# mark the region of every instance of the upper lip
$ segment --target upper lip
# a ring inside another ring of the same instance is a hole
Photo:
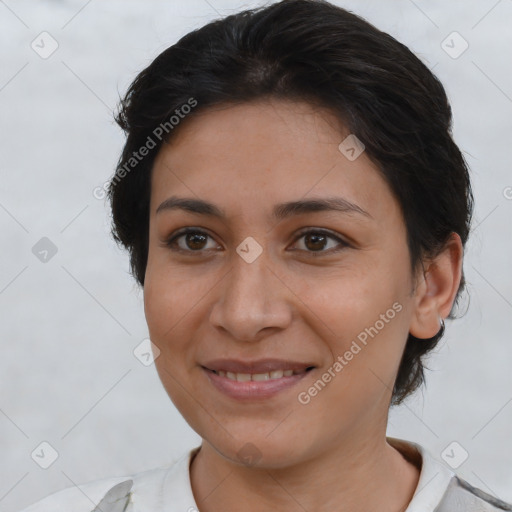
[[[208,361],[201,365],[210,370],[219,371],[223,371],[235,373],[248,373],[250,374],[265,373],[277,370],[304,370],[309,367],[313,367],[314,365],[310,363],[299,362],[295,361],[275,359],[263,359],[251,361],[246,361],[230,359],[217,359],[215,360]]]

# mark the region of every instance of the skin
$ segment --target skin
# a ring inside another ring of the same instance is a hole
[[[441,319],[448,316],[460,281],[462,260],[461,240],[455,233],[443,252],[413,273],[410,267],[405,224],[398,204],[376,166],[364,152],[354,161],[348,160],[337,147],[350,132],[330,113],[305,103],[269,100],[208,110],[183,122],[169,144],[163,145],[154,163],[152,178],[149,251],[144,290],[144,306],[151,339],[161,352],[155,363],[162,383],[179,412],[204,441],[190,468],[192,487],[200,512],[227,511],[252,511],[405,510],[418,484],[419,471],[386,441],[386,430],[391,392],[409,332],[421,339],[437,334]],[[209,381],[199,363],[216,358],[258,359],[267,357],[313,362],[316,367],[296,386],[270,398],[243,404],[220,393]],[[297,394],[307,389],[348,350],[353,340],[397,302],[403,307],[306,406],[298,402]],[[371,216],[335,211],[311,212],[276,221],[268,217],[275,203],[331,196],[344,197],[366,211]],[[227,213],[223,220],[181,210],[155,210],[169,196],[200,198],[215,204]],[[211,237],[198,242],[183,236],[176,244],[188,253],[173,251],[164,241],[185,226],[196,227]],[[235,250],[250,235],[261,245],[262,253],[250,264]],[[327,229],[350,245],[328,238],[318,245],[298,233],[302,228]],[[259,454],[251,463],[243,463],[236,454],[247,442],[255,446]]]

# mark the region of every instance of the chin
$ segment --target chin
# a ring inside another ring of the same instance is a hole
[[[299,464],[304,456],[304,446],[299,450],[296,443],[280,438],[270,439],[263,436],[259,437],[255,435],[251,437],[247,437],[243,440],[233,437],[225,438],[221,441],[217,440],[212,441],[208,440],[207,441],[219,455],[233,463],[250,468],[267,469],[276,469],[283,468]]]

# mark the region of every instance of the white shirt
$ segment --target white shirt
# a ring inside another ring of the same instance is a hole
[[[168,465],[126,476],[99,479],[76,487],[69,487],[48,496],[20,512],[92,512],[109,491],[117,484],[123,484],[111,492],[100,505],[102,512],[195,512],[199,510],[193,496],[189,470],[191,460],[200,447],[196,447],[183,454],[181,458]],[[496,500],[477,489],[460,486],[461,480],[444,464],[437,460],[423,447],[413,442],[388,437],[387,442],[400,451],[405,458],[421,468],[418,485],[406,512],[441,512],[445,510],[482,511],[512,510],[512,508],[496,508]],[[485,496],[493,500],[493,505],[481,497]],[[112,494],[118,501],[110,504]],[[436,510],[442,500],[444,505]],[[468,491],[469,488],[476,492]]]

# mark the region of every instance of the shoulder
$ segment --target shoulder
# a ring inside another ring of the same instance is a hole
[[[474,487],[469,482],[456,475],[451,480],[435,512],[452,512],[458,510],[462,510],[470,512],[489,512],[512,511],[512,504],[500,500],[478,488]]]
[[[66,488],[49,495],[19,512],[120,512],[126,510],[138,509],[137,505],[158,506],[162,498],[162,492],[165,486],[164,482],[177,477],[182,473],[188,476],[186,464],[194,450],[164,466],[124,476],[104,478]]]
[[[21,512],[90,512],[94,510],[103,497],[107,494],[109,490],[124,482],[132,482],[132,478],[122,477],[112,477],[99,479],[94,481],[63,489],[49,495],[37,502],[22,510]]]
[[[417,466],[420,470],[418,484],[411,501],[405,512],[423,512],[427,511],[444,512],[489,512],[512,511],[512,505],[502,501],[474,486],[459,476],[440,461],[428,450],[420,444],[406,440],[388,437],[388,442],[402,453],[405,459]]]

